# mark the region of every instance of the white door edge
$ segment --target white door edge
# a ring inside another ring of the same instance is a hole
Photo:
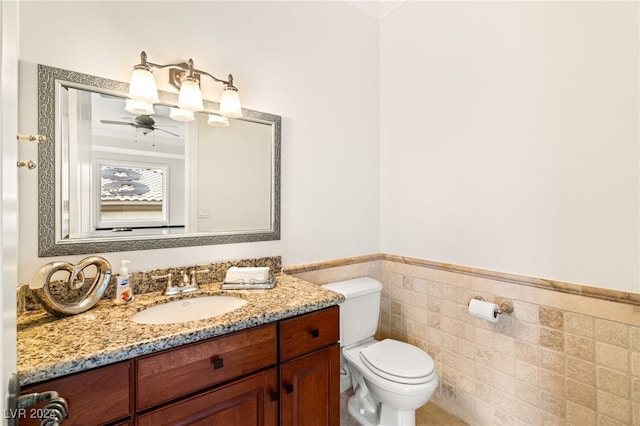
[[[4,0],[0,2],[0,139],[0,256],[1,271],[0,276],[0,301],[2,308],[0,335],[0,370],[2,391],[0,401],[0,409],[2,413],[2,424],[7,424],[7,410],[6,403],[8,392],[9,377],[16,369],[16,297],[17,275],[17,211],[18,193],[17,144],[16,140],[18,117],[18,42],[19,38],[18,23],[18,1]]]

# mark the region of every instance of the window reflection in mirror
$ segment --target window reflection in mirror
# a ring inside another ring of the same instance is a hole
[[[166,202],[169,196],[166,186],[167,167],[157,166],[134,166],[130,163],[125,164],[101,164],[95,169],[99,172],[100,197],[96,197],[98,201],[97,212],[97,230],[111,229],[115,232],[131,231],[135,227],[169,226]]]

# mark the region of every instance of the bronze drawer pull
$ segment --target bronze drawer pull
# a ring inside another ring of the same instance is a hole
[[[213,363],[214,369],[218,369],[223,367],[223,358],[221,358],[217,356],[215,356],[213,360]]]
[[[284,386],[285,390],[286,393],[288,394],[292,392],[293,392],[294,388],[293,384],[286,383]]]
[[[320,334],[320,333],[319,329],[313,329],[312,328],[311,333],[312,338],[318,338]]]

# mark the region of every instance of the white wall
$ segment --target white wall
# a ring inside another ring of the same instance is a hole
[[[245,107],[283,116],[282,241],[105,255],[117,265],[125,257],[133,260],[132,270],[232,258],[280,254],[288,264],[383,252],[639,293],[638,25],[638,2],[407,2],[379,22],[344,2],[123,2],[25,2],[21,6],[21,54],[20,129],[24,132],[36,130],[35,65],[40,63],[125,81],[143,48],[154,62],[166,63],[193,57],[197,66],[222,75],[233,71]],[[20,174],[20,281],[28,281],[34,268],[50,259],[37,257],[36,174]],[[29,151],[20,157],[33,158]]]
[[[122,258],[132,259],[131,271],[146,270],[156,267],[247,257],[282,255],[284,265],[379,252],[378,121],[378,22],[345,3],[277,2],[80,2],[26,1],[20,5],[20,129],[24,132],[37,132],[37,109],[36,64],[40,63],[127,82],[133,65],[138,63],[140,50],[146,50],[152,63],[180,62],[192,57],[197,67],[223,77],[231,71],[245,107],[282,115],[282,241],[104,254],[116,266]],[[20,223],[19,282],[27,282],[36,268],[52,259],[37,257],[37,175],[30,173],[20,175]],[[36,147],[22,148],[22,157],[35,158]],[[169,90],[169,85],[159,82],[160,89]],[[69,261],[83,256],[68,256]]]
[[[381,130],[381,248],[383,252],[531,276],[635,292],[640,292],[639,267],[639,33],[638,2],[413,2],[405,4],[382,21],[380,30]]]

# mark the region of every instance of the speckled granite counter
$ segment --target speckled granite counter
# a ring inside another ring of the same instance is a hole
[[[17,367],[21,385],[25,385],[171,348],[313,311],[338,304],[344,300],[342,295],[288,275],[278,275],[277,286],[270,290],[220,290],[220,283],[201,285],[199,292],[181,296],[164,296],[157,292],[137,295],[131,305],[117,306],[110,301],[101,301],[93,309],[81,314],[59,319],[52,316],[43,311],[35,311],[22,314],[18,320],[17,345],[18,362]],[[224,293],[244,298],[248,303],[234,311],[216,317],[184,323],[161,325],[148,325],[133,322],[128,319],[137,312],[151,306],[183,298]]]

